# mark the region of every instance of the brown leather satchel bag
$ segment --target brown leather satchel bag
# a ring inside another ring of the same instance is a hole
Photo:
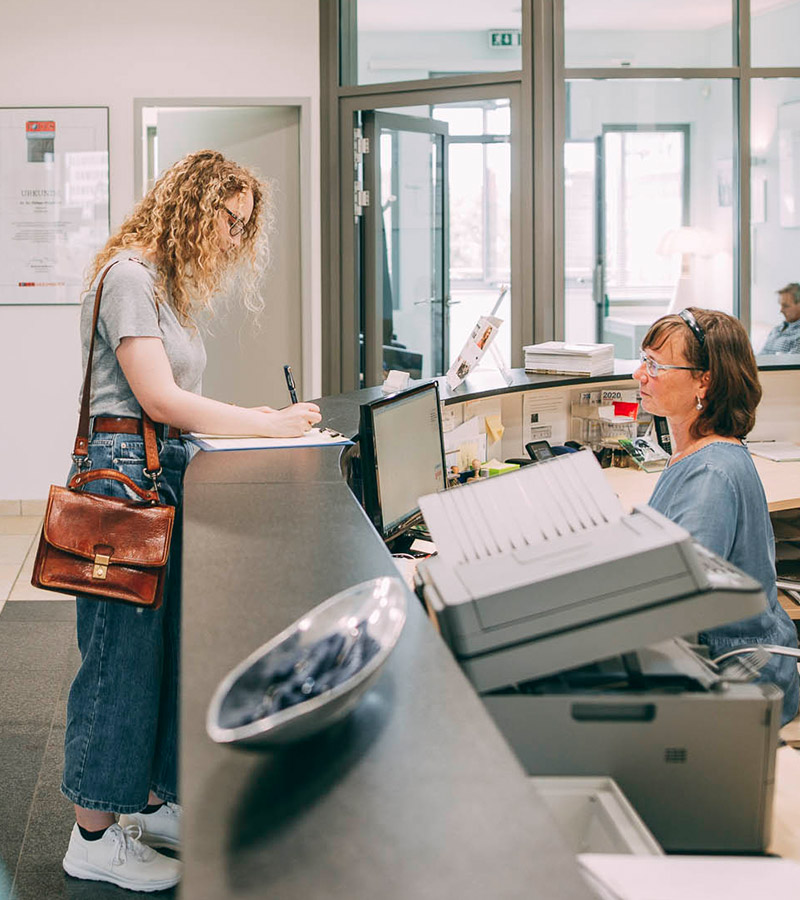
[[[143,489],[127,476],[114,469],[82,470],[88,459],[89,431],[89,408],[93,354],[103,282],[113,263],[104,272],[96,290],[90,346],[82,395],[80,417],[73,455],[78,470],[66,486],[51,486],[31,582],[37,588],[71,594],[79,594],[156,609],[161,605],[175,512],[174,506],[160,504],[157,479],[161,472],[154,423],[142,410],[142,425],[146,462],[144,473],[153,483],[152,489]],[[99,479],[111,479],[125,484],[141,500],[131,500],[83,492],[85,485]]]

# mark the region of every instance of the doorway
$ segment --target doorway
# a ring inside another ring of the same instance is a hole
[[[342,196],[354,198],[341,209],[342,375],[359,387],[380,384],[390,368],[407,371],[415,378],[432,378],[446,373],[480,316],[497,315],[504,322],[494,346],[510,365],[513,346],[521,345],[521,282],[512,275],[522,267],[518,253],[512,263],[512,216],[519,216],[519,197],[512,196],[511,185],[519,161],[512,148],[512,133],[520,113],[516,85],[499,85],[494,88],[416,92],[397,96],[397,105],[378,109],[369,105],[370,96],[350,98],[341,104],[341,133],[351,135],[353,153],[341,153]]]
[[[308,139],[308,110],[304,103],[256,102],[246,105],[221,101],[137,100],[136,113],[140,129],[136,157],[136,195],[140,198],[155,179],[177,160],[199,149],[214,149],[252,169],[271,183],[275,225],[270,242],[270,266],[261,288],[265,306],[257,322],[235,298],[220,297],[215,305],[220,311],[211,321],[209,333],[203,333],[209,359],[203,381],[204,393],[213,398],[246,406],[265,405],[280,407],[288,402],[282,364],[292,365],[300,398],[313,396],[312,348],[309,271],[310,263],[310,214],[303,185],[309,178]]]

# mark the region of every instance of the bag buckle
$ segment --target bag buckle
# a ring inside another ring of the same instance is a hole
[[[107,577],[107,572],[110,561],[110,555],[100,553],[96,553],[93,565],[92,577],[96,579],[105,580]]]
[[[81,473],[84,467],[89,471],[92,467],[92,461],[90,457],[76,454],[72,454],[72,459],[77,469],[77,473]]]
[[[145,477],[149,478],[152,481],[154,494],[158,495],[159,484],[158,483],[158,479],[164,469],[160,467],[156,470],[148,470],[146,467],[142,470]]]

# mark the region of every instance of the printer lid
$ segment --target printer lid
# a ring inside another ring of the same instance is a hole
[[[420,505],[440,554],[419,567],[426,599],[437,614],[443,635],[478,690],[487,691],[559,672],[760,613],[765,605],[760,584],[691,540],[687,533],[648,507],[626,517],[591,452],[559,457],[500,477],[420,499]],[[523,578],[526,565],[518,565],[521,552],[544,558],[578,542],[593,550],[575,559],[573,569],[532,565],[530,583]],[[465,571],[493,573],[484,579],[461,577]],[[639,520],[638,538],[625,526]],[[628,555],[611,552],[612,544],[624,546]],[[487,613],[496,604],[494,617]]]

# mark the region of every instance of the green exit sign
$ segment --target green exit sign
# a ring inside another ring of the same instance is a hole
[[[494,30],[489,32],[490,47],[495,48],[508,48],[521,46],[521,30]]]

